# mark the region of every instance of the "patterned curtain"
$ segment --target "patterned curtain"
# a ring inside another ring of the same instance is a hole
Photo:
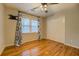
[[[38,40],[42,39],[41,38],[41,34],[40,27],[40,18],[38,18]]]
[[[18,18],[16,27],[15,40],[14,42],[15,46],[20,46],[21,44],[22,37],[21,32],[21,26],[22,28],[21,23],[21,17],[22,15],[20,11],[18,11]]]

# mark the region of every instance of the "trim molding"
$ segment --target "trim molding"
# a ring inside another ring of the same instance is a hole
[[[64,42],[59,42],[54,40],[48,39],[49,40],[57,42],[65,45],[76,49],[79,49],[78,47],[70,45],[71,44],[62,43]]]

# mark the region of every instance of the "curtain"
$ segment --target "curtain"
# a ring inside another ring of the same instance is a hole
[[[15,39],[15,43],[14,41],[15,45],[16,46],[20,46],[21,44],[22,39],[21,28],[22,27],[21,24],[21,19],[22,15],[21,12],[18,12],[18,16],[16,28]]]
[[[41,38],[41,27],[40,22],[40,18],[38,18],[38,40],[42,39]]]

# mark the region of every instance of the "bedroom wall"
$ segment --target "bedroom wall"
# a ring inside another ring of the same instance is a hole
[[[65,41],[65,16],[62,14],[56,13],[58,14],[56,14],[53,16],[48,17],[47,20],[47,38],[55,41],[62,42],[64,43]]]
[[[5,47],[4,34],[4,8],[3,4],[0,4],[0,56]]]
[[[7,47],[8,46],[13,45],[15,37],[16,24],[16,21],[14,20],[7,19],[9,18],[9,14],[16,15],[17,15],[17,11],[10,10],[5,7],[6,11],[5,9],[5,29],[6,41],[5,43]]]
[[[65,35],[66,39],[65,37],[65,43],[69,45],[74,47],[79,48],[79,9],[77,8],[73,8],[75,9],[71,9],[65,12],[66,19],[65,28],[66,28],[65,31]]]
[[[75,6],[75,7],[68,9],[63,10],[59,12],[54,15],[47,18],[47,38],[53,40],[60,42],[73,47],[78,48],[79,48],[79,10],[78,6]],[[65,19],[65,23],[64,21]]]
[[[9,46],[14,45],[15,36],[16,26],[16,22],[17,21],[13,20],[8,19],[8,15],[10,14],[17,15],[18,13],[17,14],[17,9],[10,8],[6,7],[5,21],[5,25],[6,29],[5,31],[6,37],[6,46]],[[22,36],[22,43],[29,42],[30,41],[37,40],[37,33],[23,33]],[[40,22],[41,22],[42,26],[41,24],[41,33],[42,37],[41,35],[42,40],[44,37],[45,39],[44,35],[45,37],[44,33],[46,33],[42,31],[44,31],[44,20],[46,20],[42,18]]]

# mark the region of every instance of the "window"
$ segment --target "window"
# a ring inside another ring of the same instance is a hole
[[[38,32],[38,21],[36,20],[30,20],[27,18],[23,18],[22,21],[22,33],[29,33],[34,32]]]
[[[30,23],[29,19],[25,18],[23,18],[22,21],[22,33],[26,33],[30,32],[30,28],[29,25],[30,27]]]
[[[32,32],[38,32],[38,22],[39,21],[35,20],[30,21],[32,22]]]

